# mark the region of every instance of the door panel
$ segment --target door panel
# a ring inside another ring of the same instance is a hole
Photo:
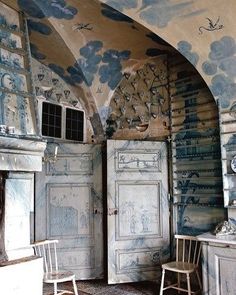
[[[108,216],[108,282],[112,283],[131,282],[155,279],[159,276],[160,263],[166,260],[169,254],[169,212],[167,182],[167,155],[165,142],[157,142],[122,141],[109,140],[107,143],[107,156]]]
[[[36,178],[36,241],[47,238],[52,239],[59,239],[58,252],[60,268],[74,271],[77,279],[103,278],[103,244],[102,211],[102,175],[101,148],[99,145],[73,144],[58,144],[58,155],[55,163],[46,162],[42,173],[37,173]],[[55,144],[48,144],[47,150],[49,154],[53,154],[55,149]]]

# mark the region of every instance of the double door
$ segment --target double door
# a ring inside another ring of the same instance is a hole
[[[107,168],[107,196],[105,201],[102,192],[102,166],[101,145],[71,144],[64,143],[58,145],[58,156],[55,162],[45,162],[43,172],[36,175],[36,222],[35,231],[36,239],[55,238],[59,239],[59,254],[60,266],[64,269],[69,269],[75,271],[77,279],[104,278],[104,261],[108,262],[108,283],[132,282],[153,279],[158,276],[160,263],[164,261],[169,256],[169,213],[167,179],[167,164],[166,145],[162,142],[119,141],[109,140],[107,144],[107,158],[106,162]],[[52,155],[55,148],[55,144],[49,144],[47,149]],[[104,245],[108,248],[107,255],[104,259]],[[106,220],[104,220],[104,207],[107,207]],[[107,236],[107,241],[104,241],[103,236]],[[103,227],[107,220],[107,228]]]

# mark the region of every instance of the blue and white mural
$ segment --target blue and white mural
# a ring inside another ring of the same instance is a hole
[[[38,60],[44,60],[46,57],[46,55],[40,52],[37,46],[37,45],[30,43],[31,55]]]
[[[212,76],[211,85],[210,87],[213,94],[219,101],[222,109],[229,108],[232,102],[232,100],[236,95],[236,85],[235,81],[236,73],[236,42],[232,37],[228,36],[223,36],[220,40],[212,42],[210,48],[209,56],[209,60],[205,61],[202,65],[202,69],[206,75]]]
[[[1,30],[0,33],[0,42],[3,46],[8,47],[12,49],[21,48],[22,46],[20,38],[12,33],[6,30]]]
[[[205,89],[202,97],[202,90],[205,86],[201,79],[195,79],[190,76],[195,74],[191,66],[186,64],[183,70],[179,70],[176,74],[176,82],[172,84],[175,88],[174,97],[176,97],[172,105],[173,112],[172,113],[172,120],[173,154],[175,159],[174,168],[174,201],[177,212],[177,232],[183,234],[189,234],[196,235],[212,229],[216,223],[224,218],[223,204],[222,189],[219,131],[218,127],[213,118],[218,115],[216,106],[211,105],[208,112],[201,108],[202,103],[206,105],[211,97],[210,92]]]
[[[122,12],[126,10],[137,8],[138,13],[141,20],[145,21],[147,24],[161,28],[166,27],[170,21],[174,18],[181,17],[185,18],[201,14],[206,10],[202,9],[197,9],[193,6],[196,0],[190,1],[180,1],[182,2],[177,4],[173,3],[169,0],[155,1],[157,0],[142,0],[140,8],[138,0],[130,0],[132,1],[126,0],[121,1],[113,0],[107,0],[106,4]]]
[[[28,62],[27,48],[21,37],[25,37],[23,29],[25,29],[20,27],[19,17],[17,12],[8,8],[1,4],[0,25],[0,42],[2,46],[0,49],[0,111],[1,119],[0,117],[1,124],[6,125],[6,132],[3,133],[13,136],[16,135],[35,135],[36,129],[34,103],[28,86],[30,82],[29,75],[29,68],[25,69]]]
[[[16,53],[11,52],[2,48],[0,48],[0,64],[4,65],[5,66],[17,69],[23,69],[24,67],[24,60],[23,56],[20,55]]]
[[[196,52],[192,52],[192,46],[189,42],[185,41],[181,41],[177,44],[177,48],[180,53],[184,56],[196,67],[197,63],[198,63],[199,57],[197,53]]]
[[[49,64],[49,67],[54,71],[62,78],[67,82],[72,85],[80,84],[84,82],[89,86],[91,86],[93,82],[95,76],[97,73],[100,77],[100,82],[103,84],[107,84],[111,89],[115,89],[115,88],[122,79],[122,61],[125,61],[129,59],[131,52],[128,50],[120,51],[112,49],[107,50],[104,52],[102,52],[103,46],[103,42],[96,40],[88,42],[85,46],[80,49],[80,53],[82,57],[78,59],[73,66],[69,66],[66,71],[61,67],[57,65],[53,64]]]
[[[118,85],[122,78],[122,66],[121,62],[129,59],[131,52],[128,50],[123,51],[119,52],[118,50],[111,49],[104,52],[102,60],[103,64],[104,65],[101,65],[99,69],[100,81],[102,83],[107,83],[108,85],[111,89],[115,89]]]
[[[75,95],[62,78],[61,78],[53,71],[48,67],[42,64],[36,60],[32,58],[32,70],[33,78],[35,89],[36,96],[48,101],[60,104],[64,104],[68,105],[82,109],[80,98]]]
[[[100,41],[90,41],[85,46],[80,49],[80,54],[83,58],[78,59],[76,63],[72,67],[68,67],[67,71],[71,75],[71,79],[76,83],[80,83],[83,81],[89,86],[91,86],[93,81],[94,77],[98,70],[98,66],[102,59],[102,57],[98,52],[102,49],[103,45],[104,44]]]
[[[29,16],[41,19],[42,18],[46,17],[47,18],[52,17],[60,19],[65,19],[69,20],[73,18],[78,12],[78,11],[75,7],[68,5],[67,5],[66,1],[62,0],[51,0],[47,1],[37,0],[30,1],[24,0],[18,0],[18,4],[21,10],[28,14]]]
[[[127,16],[118,11],[107,5],[103,4],[102,3],[102,7],[101,11],[102,15],[114,21],[122,22],[133,23],[133,20]]]
[[[31,19],[28,19],[27,22],[29,35],[31,33],[31,29],[32,30],[41,34],[46,35],[50,35],[52,33],[52,29],[47,25],[39,21],[35,21]]]

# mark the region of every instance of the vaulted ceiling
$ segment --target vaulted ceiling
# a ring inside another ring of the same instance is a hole
[[[51,0],[47,1],[39,0],[3,0],[7,5],[24,12],[28,19],[32,56],[48,66],[62,77],[72,87],[75,94],[79,96],[88,116],[94,117],[94,123],[99,124],[98,109],[109,101],[122,78],[123,72],[137,69],[149,60],[173,50],[163,39],[167,41],[189,60],[196,67],[207,83],[216,99],[224,93],[229,93],[231,100],[235,95],[235,81],[236,71],[233,66],[236,52],[236,30],[232,26],[236,5],[234,0],[227,1],[227,6],[222,0],[214,0],[214,6],[210,0],[106,0]]]
[[[79,96],[88,115],[92,117],[112,94],[122,79],[122,73],[127,70],[137,69],[148,60],[159,55],[165,54],[173,49],[167,43],[144,27],[116,10],[96,0],[85,1],[69,0],[71,1],[55,0],[47,1],[35,0],[31,1],[23,0],[9,0],[4,2],[14,8],[23,12],[27,15],[27,19],[31,48],[32,56],[49,67],[63,78],[73,89],[74,93]]]

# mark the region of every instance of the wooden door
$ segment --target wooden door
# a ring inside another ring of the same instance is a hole
[[[169,213],[167,179],[167,155],[166,144],[162,142],[119,141],[109,140],[107,144],[107,189],[108,193],[107,198],[108,212],[108,282],[111,283],[131,282],[156,279],[160,274],[160,264],[168,258],[169,254]]]
[[[58,146],[58,155],[55,163],[45,162],[43,172],[36,175],[36,240],[46,239],[59,239],[58,251],[59,261],[59,266],[64,269],[68,269],[75,272],[77,279],[103,278],[103,244],[102,211],[102,175],[101,146],[97,145],[81,144],[48,144],[47,150],[49,155],[53,155],[56,146]]]

